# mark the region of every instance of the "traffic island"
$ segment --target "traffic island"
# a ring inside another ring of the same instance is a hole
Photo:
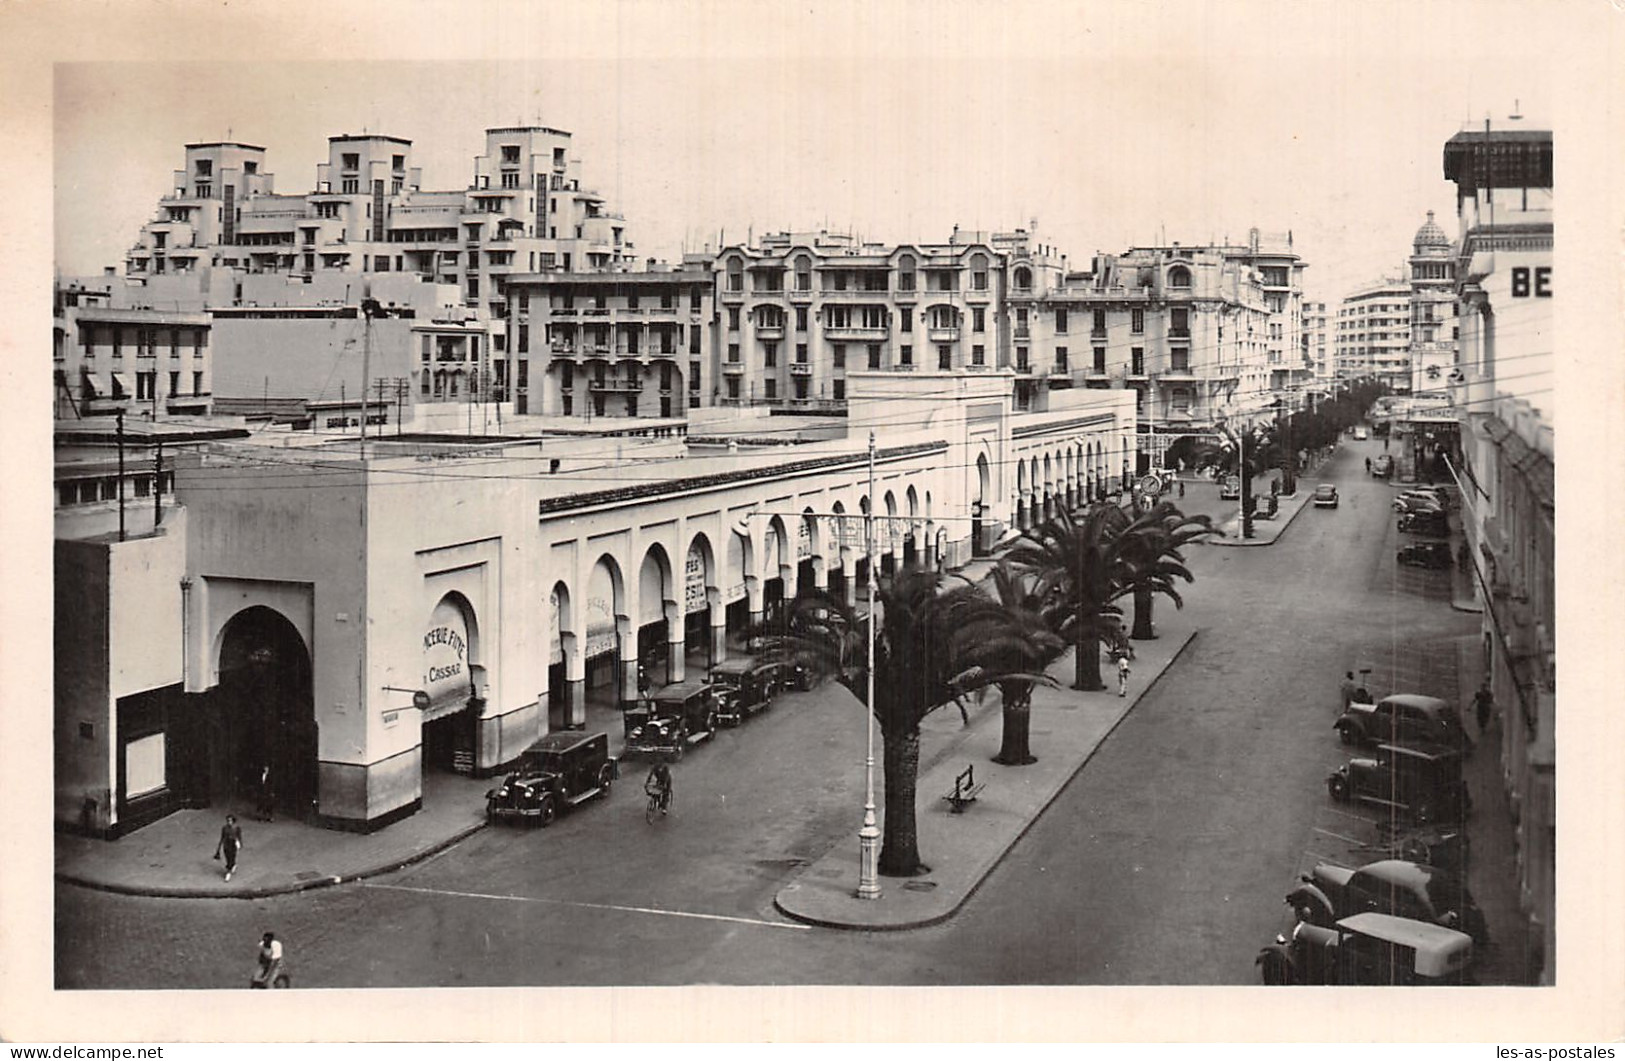
[[[1002,711],[995,694],[966,727],[951,706],[938,709],[923,723],[916,807],[920,855],[932,871],[916,878],[880,878],[882,897],[868,901],[855,896],[859,875],[858,808],[854,808],[852,833],[778,892],[774,907],[795,920],[826,927],[878,931],[918,928],[941,922],[958,910],[1194,637],[1197,631],[1174,613],[1155,641],[1137,642],[1129,695],[1120,698],[1114,688],[1084,693],[1067,687],[1074,670],[1071,650],[1049,669],[1062,685],[1033,690],[1030,739],[1037,762],[1023,766],[1001,766],[991,760],[1001,747]],[[968,765],[980,790],[956,812],[952,794],[967,790],[962,776]],[[877,743],[876,800],[883,792]]]
[[[1276,517],[1272,519],[1253,518],[1254,538],[1241,537],[1241,519],[1239,513],[1217,525],[1220,534],[1198,539],[1205,544],[1234,547],[1271,545],[1284,533],[1287,527],[1310,502],[1314,491],[1304,488],[1301,482],[1298,489],[1293,495],[1278,495],[1279,506]]]

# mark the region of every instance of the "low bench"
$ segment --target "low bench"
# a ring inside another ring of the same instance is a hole
[[[960,814],[968,804],[975,802],[980,791],[984,788],[984,783],[975,782],[973,765],[968,765],[965,770],[956,776],[953,790],[941,797],[951,804],[951,813]]]

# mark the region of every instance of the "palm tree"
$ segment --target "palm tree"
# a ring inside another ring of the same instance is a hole
[[[1135,640],[1154,640],[1153,608],[1155,595],[1161,594],[1172,600],[1176,607],[1182,607],[1182,599],[1174,585],[1176,578],[1190,584],[1194,578],[1184,563],[1183,547],[1207,535],[1217,533],[1207,515],[1186,516],[1175,504],[1165,501],[1157,504],[1147,513],[1113,531],[1121,538],[1121,550],[1132,569],[1131,586],[1134,603],[1134,617],[1130,637]]]
[[[1016,539],[1005,554],[1010,563],[1038,575],[1038,592],[1056,633],[1070,639],[1076,650],[1074,690],[1094,691],[1106,688],[1100,676],[1099,647],[1101,640],[1113,645],[1122,643],[1121,610],[1112,602],[1121,596],[1132,572],[1108,528],[1124,518],[1121,508],[1105,501],[1088,508],[1080,522],[1062,507],[1054,517]]]
[[[943,577],[926,571],[903,571],[877,596],[880,608],[871,659],[863,620],[843,602],[818,589],[803,589],[790,603],[783,631],[763,638],[767,657],[800,665],[815,680],[835,680],[868,705],[881,734],[884,772],[884,826],[878,871],[887,876],[913,876],[930,870],[920,860],[915,812],[921,720],[960,692],[985,688],[1007,680],[1044,681],[1044,675],[1021,672],[1026,656],[1014,645],[1019,625],[1003,618],[1004,608],[976,586],[965,584],[943,589]],[[869,703],[869,669],[873,669],[874,699]]]
[[[1032,690],[1036,683],[1028,672],[1041,672],[1064,652],[1065,641],[1051,630],[1044,614],[1044,601],[1035,590],[1036,579],[1015,569],[1007,560],[1001,560],[991,573],[992,589],[1002,612],[995,614],[985,637],[979,631],[970,638],[972,661],[986,653],[1010,672],[997,683],[1002,699],[1002,746],[992,761],[1005,765],[1026,765],[1036,761],[1030,750],[1030,718]]]

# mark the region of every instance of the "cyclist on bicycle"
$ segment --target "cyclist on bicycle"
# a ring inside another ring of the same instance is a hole
[[[663,760],[653,766],[646,779],[644,789],[647,795],[658,798],[660,812],[665,814],[670,804],[672,793],[672,781],[669,767]]]

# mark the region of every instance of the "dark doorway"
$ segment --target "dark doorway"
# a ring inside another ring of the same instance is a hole
[[[301,637],[286,619],[268,607],[254,606],[231,618],[222,635],[219,683],[212,692],[209,744],[209,786],[211,801],[259,803],[267,783],[275,812],[303,819],[313,811],[317,793],[317,727],[314,716],[309,655]]]
[[[565,664],[562,660],[557,663],[551,664],[548,669],[548,725],[550,731],[564,729],[568,716],[568,699],[569,695]]]

